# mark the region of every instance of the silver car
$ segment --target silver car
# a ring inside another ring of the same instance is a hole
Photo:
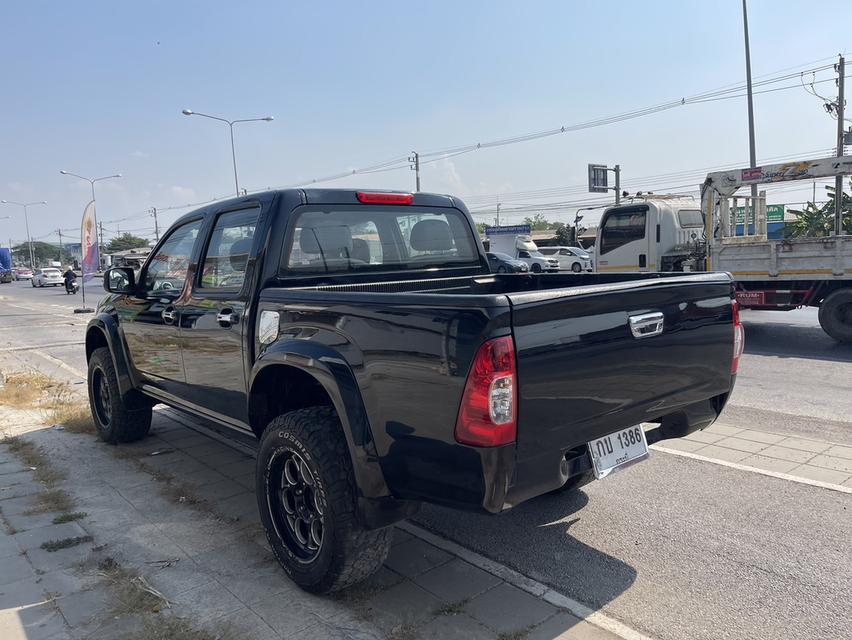
[[[33,287],[56,286],[64,285],[64,280],[61,271],[56,268],[47,268],[43,269],[38,269],[34,271],[31,283]]]

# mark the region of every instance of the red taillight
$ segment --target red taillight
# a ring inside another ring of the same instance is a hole
[[[731,375],[737,374],[740,359],[744,349],[744,328],[741,321],[740,316],[739,304],[736,300],[732,300],[732,310],[734,331],[733,358],[731,368]]]
[[[409,205],[413,203],[414,194],[377,192],[357,192],[357,198],[361,203],[370,204],[381,204],[404,205]]]
[[[481,345],[475,357],[467,379],[455,429],[455,438],[459,443],[482,447],[494,447],[515,442],[517,433],[517,380],[514,344],[511,335],[487,341]]]

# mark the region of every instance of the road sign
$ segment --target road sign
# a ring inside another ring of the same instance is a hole
[[[785,213],[785,205],[781,204],[775,204],[771,205],[766,205],[766,210],[767,222],[783,222]],[[744,224],[745,218],[745,207],[737,207],[735,210],[735,214],[736,224]],[[751,217],[751,212],[749,212],[749,216]]]
[[[588,170],[589,192],[600,193],[605,193],[609,191],[608,184],[608,169],[606,165],[594,164],[588,164]]]
[[[497,235],[531,235],[531,225],[512,225],[510,226],[504,226],[486,227],[485,232],[486,236]]]

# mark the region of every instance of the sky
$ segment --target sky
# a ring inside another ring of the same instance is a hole
[[[0,98],[0,199],[23,202],[47,200],[48,205],[29,209],[32,238],[56,240],[58,228],[75,235],[90,192],[89,183],[58,173],[62,169],[93,178],[121,172],[122,177],[97,183],[97,209],[108,239],[123,230],[153,238],[154,222],[147,209],[158,207],[161,231],[189,208],[172,208],[229,195],[234,189],[228,127],[223,123],[180,113],[184,108],[232,119],[274,116],[274,121],[236,124],[235,133],[240,186],[251,191],[291,185],[409,155],[515,136],[589,121],[745,82],[740,1],[657,0],[596,3],[566,1],[294,2],[49,2],[8,0],[0,5],[0,20],[5,26],[0,52],[5,63]],[[585,193],[587,163],[619,164],[627,190],[693,190],[708,167],[748,164],[746,99],[738,97],[683,106],[613,124],[450,157],[434,156],[422,168],[422,190],[461,195],[481,221],[492,221],[499,195],[503,221],[515,222],[550,202],[563,203],[544,210],[549,219],[568,220],[584,202],[602,202],[606,197]],[[749,0],[752,69],[756,80],[832,64],[839,52],[852,51],[847,0],[811,4]],[[757,159],[833,155],[836,123],[795,78],[765,86],[794,88],[755,95]],[[352,176],[320,185],[414,190],[414,172],[403,169]],[[0,216],[0,246],[26,239],[23,217],[17,207],[3,205]],[[770,194],[770,202],[798,202],[811,195],[811,186]],[[813,85],[824,97],[837,95],[833,81]],[[817,72],[816,80],[831,80],[831,68]],[[685,172],[654,181],[646,177]]]

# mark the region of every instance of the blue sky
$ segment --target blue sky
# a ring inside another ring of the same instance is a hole
[[[299,182],[426,149],[443,148],[557,127],[643,107],[744,80],[741,14],[738,0],[625,2],[608,3],[550,2],[144,2],[3,2],[0,12],[5,34],[0,44],[4,67],[0,167],[0,199],[48,201],[48,206],[32,210],[30,225],[34,238],[77,225],[89,194],[89,185],[59,174],[60,168],[92,177],[122,172],[123,178],[98,184],[98,214],[107,226],[107,238],[120,229],[153,235],[153,222],[143,211],[228,195],[233,185],[227,126],[181,113],[182,108],[235,118],[275,115],[275,122],[237,125],[237,151],[241,185],[251,190]],[[423,166],[423,190],[456,193],[486,211],[495,194],[583,184],[587,162],[621,163],[627,188],[646,189],[640,177],[743,161],[749,158],[745,98],[682,107],[613,125],[451,158]],[[852,50],[847,1],[825,1],[816,5],[750,0],[753,71],[756,76]],[[800,88],[756,96],[758,158],[767,158],[832,147],[835,125],[815,98]],[[414,174],[406,169],[339,180],[327,185],[413,189]],[[25,237],[19,212],[9,206],[0,210],[0,243]],[[779,194],[775,201],[802,199],[808,190]],[[167,225],[183,211],[164,211],[160,222]],[[564,201],[589,199],[589,194],[556,197]],[[833,96],[833,83],[823,83],[817,89]],[[567,219],[571,207],[547,215]],[[526,203],[516,196],[505,208]]]

